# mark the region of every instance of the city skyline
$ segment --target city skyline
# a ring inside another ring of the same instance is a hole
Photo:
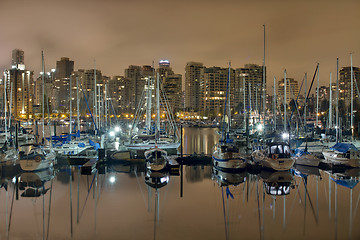
[[[222,2],[204,1],[173,3],[166,1],[139,1],[135,2],[115,1],[71,1],[53,2],[37,0],[29,2],[23,0],[20,4],[5,0],[0,11],[0,21],[10,23],[5,25],[2,30],[3,36],[0,41],[0,71],[7,69],[11,66],[11,51],[17,47],[25,51],[25,64],[28,69],[34,70],[35,77],[41,68],[41,49],[45,52],[47,71],[55,67],[56,61],[63,57],[68,57],[75,61],[75,69],[92,69],[96,59],[96,68],[100,69],[105,76],[123,75],[125,69],[130,65],[151,65],[154,60],[156,65],[160,59],[168,59],[174,71],[184,76],[186,63],[192,61],[201,62],[207,67],[217,66],[226,67],[230,59],[234,68],[241,67],[248,63],[263,64],[263,24],[266,24],[266,47],[267,91],[270,92],[274,75],[278,80],[283,78],[283,72],[286,68],[288,76],[300,81],[306,71],[311,78],[316,68],[316,63],[320,62],[320,85],[328,85],[330,71],[333,72],[333,80],[336,80],[336,58],[339,57],[339,67],[350,66],[350,52],[353,52],[353,66],[360,66],[360,33],[356,29],[360,16],[357,11],[360,7],[360,2],[354,0],[340,1],[304,1],[300,2],[260,1],[254,3],[247,1],[228,1]]]

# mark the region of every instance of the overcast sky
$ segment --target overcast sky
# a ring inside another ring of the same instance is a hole
[[[124,69],[131,65],[151,65],[153,59],[156,63],[161,59],[168,59],[176,73],[184,74],[184,68],[187,61],[201,61],[208,67],[215,66],[226,67],[230,59],[234,68],[241,67],[247,63],[263,64],[263,24],[266,24],[266,62],[268,78],[268,92],[272,87],[273,77],[282,78],[285,68],[289,76],[301,81],[306,71],[311,79],[318,61],[320,65],[320,82],[328,85],[330,71],[336,73],[336,58],[340,57],[340,66],[350,66],[350,52],[353,52],[353,66],[360,66],[360,0],[245,0],[185,0],[177,1],[147,0],[16,0],[0,0],[0,70],[11,67],[11,49],[19,48],[25,51],[25,62],[27,69],[39,72],[41,68],[41,50],[44,50],[47,71],[55,67],[56,61],[65,56],[75,61],[75,68],[93,68],[95,58],[97,67],[105,76],[124,75]]]

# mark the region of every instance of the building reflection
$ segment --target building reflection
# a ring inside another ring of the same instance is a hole
[[[212,166],[196,165],[194,166],[187,166],[185,167],[186,173],[186,178],[187,182],[192,183],[201,182],[206,179],[211,179],[212,177]]]

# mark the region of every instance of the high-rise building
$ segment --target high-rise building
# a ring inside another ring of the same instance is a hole
[[[164,89],[168,100],[168,102],[171,108],[174,112],[181,110],[183,108],[182,103],[182,75],[180,74],[171,74],[173,75],[168,75],[163,82]]]
[[[168,100],[168,103],[172,111],[177,111],[182,108],[181,100],[182,100],[181,96],[182,88],[182,75],[178,74],[175,74],[170,66],[170,62],[167,60],[160,60],[159,63],[159,67],[157,70],[165,92]]]
[[[197,62],[189,62],[186,64],[185,71],[185,108],[188,110],[199,111],[201,107],[201,96],[200,81],[202,78],[203,71],[205,67],[203,63]]]
[[[339,72],[339,100],[343,100],[345,104],[346,107],[349,107],[351,104],[351,68],[350,66],[348,67],[343,67]],[[358,95],[357,96],[356,84],[360,84],[360,68],[358,67],[353,67],[353,97],[355,100]]]
[[[147,65],[141,66],[130,65],[125,71],[124,86],[128,87],[127,92],[128,90],[130,94],[129,99],[129,103],[128,105],[130,109],[130,112],[134,113],[140,102],[141,98],[144,88],[145,82],[145,78],[149,77],[153,77],[154,73],[154,71],[152,67]]]
[[[204,115],[213,116],[220,116],[224,114],[225,100],[227,96],[226,92],[229,74],[229,68],[212,67],[210,68],[205,68],[201,70],[202,74],[201,73],[202,77],[200,81],[201,103],[201,111]],[[233,109],[235,104],[231,97],[234,93],[235,85],[234,77],[235,73],[234,69],[230,69],[230,73],[229,92],[228,98],[230,97],[230,108]]]
[[[51,98],[51,102],[54,110],[56,111],[65,112],[69,110],[70,82],[70,78],[72,73],[74,69],[74,61],[73,61],[66,57],[62,57],[60,60],[56,62],[56,69],[51,71],[50,76],[49,74],[50,79],[53,83],[53,94]],[[75,83],[75,81],[72,82]]]
[[[33,114],[33,71],[23,70],[18,69],[14,68],[9,70],[5,70],[4,75],[4,82],[7,86],[8,106],[10,106],[10,102],[11,100],[11,111],[13,116],[17,119],[27,119],[32,118]],[[12,95],[12,100],[9,99]],[[10,92],[12,88],[12,93]]]
[[[91,69],[87,70],[83,69],[77,69],[79,70],[73,72],[71,76],[72,82],[72,90],[73,88],[72,94],[73,98],[76,94],[76,81],[78,81],[80,96],[83,100],[85,95],[87,103],[88,103],[93,114],[94,112],[94,108],[96,99],[95,98],[95,92],[98,100],[98,93],[99,91],[98,86],[102,87],[103,85],[103,77],[101,71],[97,69]],[[64,88],[63,91],[67,91],[68,92],[67,97],[67,102],[70,100],[68,99],[69,93],[69,84],[70,86],[69,79],[70,81],[69,77],[66,82],[66,83],[63,84]],[[97,86],[96,92],[95,89],[95,81]],[[87,110],[85,111],[89,113]],[[65,98],[64,101],[66,101]]]
[[[266,89],[266,80],[265,82],[265,86],[263,86],[263,67],[256,64],[245,64],[244,68],[237,68],[235,71],[235,80],[233,100],[235,105],[239,107],[238,111],[243,113],[244,103],[245,98],[245,107],[247,111],[251,111],[262,112],[263,106],[263,99],[264,95],[263,89]]]
[[[25,70],[24,57],[24,51],[17,49],[12,50],[12,55],[11,70],[5,70],[3,80],[6,85],[7,96],[7,105],[11,107],[12,116],[18,119],[27,119],[32,118],[33,114],[34,86],[33,75],[33,71]]]
[[[296,99],[299,93],[298,81],[297,81],[292,78],[285,78],[287,79],[286,84],[286,104],[289,105],[290,101]],[[278,83],[277,93],[278,101],[279,99],[278,104],[283,104],[284,100],[285,87],[284,83],[284,79],[280,79]]]
[[[14,49],[12,52],[12,64],[11,64],[13,69],[15,68],[21,70],[25,70],[24,55],[24,51],[20,49]]]
[[[56,79],[69,78],[70,76],[74,70],[74,61],[73,61],[66,57],[62,57],[61,60],[56,62],[56,66],[55,77]]]

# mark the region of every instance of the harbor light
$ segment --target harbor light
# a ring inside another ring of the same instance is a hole
[[[289,138],[289,133],[283,133],[282,136],[283,139],[286,140]]]
[[[114,128],[115,132],[118,132],[122,129],[118,126],[117,126]]]
[[[116,136],[115,135],[115,132],[113,131],[112,131],[108,134],[112,137]]]
[[[257,126],[257,130],[260,131],[264,130],[263,129],[263,125],[262,124],[258,124]]]
[[[115,176],[111,176],[109,179],[110,183],[115,183],[116,179]]]

